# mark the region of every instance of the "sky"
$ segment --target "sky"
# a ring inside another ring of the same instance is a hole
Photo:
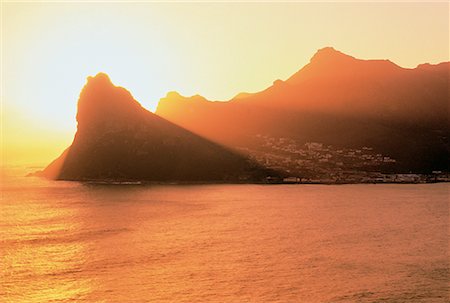
[[[144,107],[154,111],[158,101],[170,91],[176,91],[187,96],[199,94],[211,100],[228,100],[240,92],[255,92],[265,89],[277,79],[286,79],[305,65],[318,49],[329,46],[355,57],[365,59],[388,59],[403,67],[411,68],[426,62],[434,64],[449,60],[449,2],[316,2],[281,3],[277,2],[249,2],[229,3],[207,2],[167,3],[138,1],[133,3],[96,1],[92,2],[37,2],[1,1],[1,37],[2,165],[14,163],[43,164],[55,158],[70,144],[76,129],[76,106],[79,94],[89,75],[106,72],[115,84],[127,88]]]

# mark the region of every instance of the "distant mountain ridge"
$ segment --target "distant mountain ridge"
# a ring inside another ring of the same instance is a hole
[[[388,60],[360,60],[328,47],[320,50],[313,56],[308,64],[285,81],[276,80],[273,85],[260,92],[240,94],[228,102],[211,102],[200,96],[188,98],[175,93],[169,94],[159,102],[156,113],[172,122],[200,135],[228,146],[247,148],[256,148],[254,137],[259,134],[277,138],[285,137],[301,142],[320,142],[340,147],[360,148],[366,146],[397,159],[394,170],[400,172],[429,172],[433,170],[448,170],[449,149],[449,79],[450,63],[446,62],[435,65],[423,64],[413,69],[402,68]]]
[[[254,182],[263,180],[269,171],[262,168],[242,155],[192,133],[144,109],[125,88],[114,86],[106,74],[100,73],[94,77],[89,78],[79,97],[77,117],[78,128],[71,146],[57,159],[46,168],[40,175],[59,180],[103,181],[127,181],[132,180],[162,182]]]
[[[286,108],[290,110],[322,112],[326,113],[359,114],[369,114],[369,110],[375,110],[373,114],[385,115],[394,114],[400,117],[405,114],[409,120],[412,113],[415,119],[428,118],[430,123],[447,123],[450,61],[435,65],[423,64],[414,69],[401,68],[388,60],[359,60],[328,47],[320,50],[313,56],[308,64],[285,81],[276,80],[273,85],[260,92],[254,93],[241,93],[229,101],[234,103],[254,101],[255,105],[278,109]],[[183,97],[176,92],[172,92],[160,100],[156,113],[170,118],[170,103],[194,103],[208,100],[198,95],[191,97]],[[421,106],[414,109],[409,105]],[[353,108],[343,107],[350,104]]]

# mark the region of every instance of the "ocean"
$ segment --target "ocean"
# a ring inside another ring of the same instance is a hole
[[[303,185],[102,185],[48,181],[12,173],[3,173],[1,183],[0,228],[0,302],[409,302],[449,302],[449,184]]]

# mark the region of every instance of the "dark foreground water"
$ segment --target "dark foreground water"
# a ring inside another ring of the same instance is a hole
[[[296,185],[110,186],[60,182],[49,182],[31,178],[3,177],[0,225],[0,302],[449,302],[449,261],[448,257],[449,207],[448,184],[411,185],[344,185],[340,186]]]

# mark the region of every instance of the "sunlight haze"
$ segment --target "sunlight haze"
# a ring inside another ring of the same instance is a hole
[[[185,3],[2,3],[2,116],[4,163],[26,162],[43,163],[52,159],[71,143],[76,127],[76,106],[79,94],[88,76],[103,72],[107,73],[114,84],[128,89],[143,106],[154,112],[160,98],[164,98],[169,91],[176,91],[185,96],[199,94],[211,100],[228,100],[240,92],[255,92],[265,89],[277,79],[286,79],[305,65],[318,49],[329,46],[355,57],[365,59],[388,59],[403,67],[413,68],[422,63],[437,63],[449,60],[449,3]]]

